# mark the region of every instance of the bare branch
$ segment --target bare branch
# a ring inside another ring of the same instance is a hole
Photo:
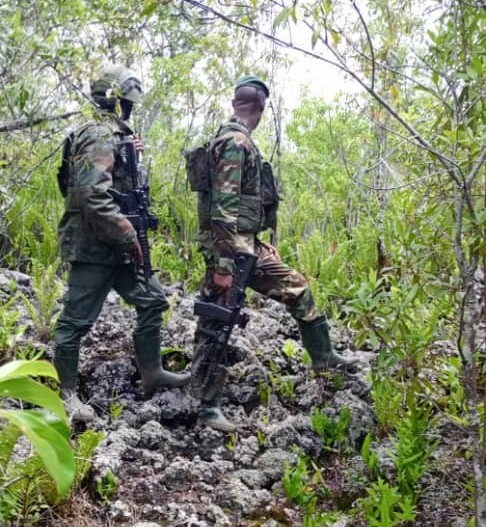
[[[481,167],[484,163],[486,160],[486,148],[483,149],[483,150],[476,160],[466,180],[466,184],[469,188],[477,174],[478,174]]]
[[[407,130],[420,147],[426,150],[440,161],[457,184],[461,184],[456,171],[461,174],[461,169],[457,162],[436,149],[409,123],[378,93],[370,86],[356,73],[345,65],[342,57],[338,55],[325,39],[319,38],[326,47],[336,58],[339,62],[333,61],[299,46],[294,45],[270,34],[253,27],[234,20],[208,6],[202,4],[196,0],[182,0],[194,6],[209,12],[228,23],[252,32],[270,40],[281,46],[301,53],[331,65],[335,67],[349,75],[397,121]],[[308,27],[313,28],[307,22]]]
[[[360,20],[366,35],[367,40],[370,48],[370,52],[371,68],[372,68],[371,75],[371,84],[370,88],[374,91],[375,79],[375,69],[376,65],[375,56],[372,40],[369,32],[368,27],[359,9],[356,5],[355,1],[353,0],[352,3],[353,8],[356,12]]]
[[[9,132],[14,130],[18,130],[27,128],[44,123],[63,119],[67,119],[75,115],[78,115],[82,112],[78,111],[74,111],[52,116],[45,116],[33,119],[19,119],[12,121],[8,122],[0,123],[0,132]]]

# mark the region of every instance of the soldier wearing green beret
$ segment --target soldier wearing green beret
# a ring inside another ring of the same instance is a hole
[[[160,387],[175,387],[185,385],[190,379],[190,374],[175,374],[162,369],[160,351],[160,328],[162,312],[168,308],[168,303],[159,281],[153,275],[148,281],[136,271],[143,257],[135,229],[114,199],[112,191],[125,192],[133,186],[127,166],[127,162],[120,149],[120,144],[128,139],[134,142],[136,150],[140,152],[144,146],[133,134],[127,123],[134,103],[141,102],[142,88],[138,75],[123,66],[110,66],[91,85],[91,95],[97,106],[93,119],[76,130],[64,154],[68,182],[65,191],[65,211],[59,226],[59,239],[62,258],[70,264],[66,304],[55,329],[55,353],[54,362],[60,378],[61,394],[71,421],[91,421],[95,416],[93,409],[78,398],[77,391],[78,365],[80,341],[97,319],[105,299],[111,289],[115,289],[127,303],[135,306],[137,313],[137,326],[133,334],[136,361],[146,393],[150,393]]]
[[[258,77],[249,75],[244,77],[237,82],[232,103],[233,115],[226,124],[222,125],[211,142],[210,155],[212,159],[209,192],[199,192],[198,203],[199,225],[200,229],[199,240],[206,264],[206,275],[200,291],[201,301],[221,304],[233,283],[233,266],[235,254],[239,251],[250,252],[258,256],[255,270],[248,284],[254,290],[268,297],[285,304],[289,312],[297,320],[304,347],[311,353],[313,370],[321,370],[334,367],[352,368],[355,362],[336,353],[332,348],[326,317],[317,312],[308,282],[303,275],[284,264],[273,246],[259,239],[259,233],[272,226],[279,200],[271,169],[262,159],[260,152],[251,135],[260,122],[269,93],[266,83]],[[237,427],[224,416],[220,406],[222,392],[228,370],[222,363],[217,370],[217,381],[203,390],[199,415],[201,422],[218,430],[233,431]],[[201,316],[198,321],[195,337],[193,368],[193,385],[197,383],[198,366],[214,343],[215,334],[222,325],[213,319]]]

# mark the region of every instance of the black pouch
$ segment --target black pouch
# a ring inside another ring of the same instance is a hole
[[[278,186],[273,173],[272,165],[268,162],[262,162],[262,174],[261,178],[262,184],[262,199],[265,216],[265,223],[264,228],[275,228],[277,219],[277,212],[280,199]]]
[[[197,192],[208,192],[210,184],[210,148],[209,143],[205,143],[204,145],[196,147],[191,150],[184,152],[184,154],[186,161],[186,169],[187,177],[191,190]]]
[[[57,176],[58,186],[61,193],[63,197],[66,197],[67,195],[69,183],[70,169],[70,162],[71,148],[73,140],[74,134],[70,133],[64,140],[62,151],[62,158],[61,163],[58,169]]]

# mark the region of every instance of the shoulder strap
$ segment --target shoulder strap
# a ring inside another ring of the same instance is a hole
[[[73,141],[74,136],[74,132],[70,132],[64,139],[62,149],[62,154],[61,163],[58,169],[57,176],[58,186],[62,196],[66,197],[68,192],[70,169],[70,165],[71,149]]]
[[[247,128],[240,124],[236,122],[229,121],[229,122],[224,124],[219,127],[218,131],[213,139],[210,144],[211,151],[216,143],[229,137],[232,135],[231,132],[236,131],[241,133],[245,135],[248,139],[252,146],[254,150],[256,155],[260,156],[260,151]],[[230,129],[222,134],[220,133],[226,129]]]

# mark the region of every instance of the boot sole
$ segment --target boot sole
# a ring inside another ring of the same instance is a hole
[[[232,432],[236,432],[237,428],[235,425],[227,425],[221,424],[219,425],[215,422],[208,421],[203,419],[204,418],[199,418],[199,422],[203,425],[218,431],[226,432],[230,433]]]

